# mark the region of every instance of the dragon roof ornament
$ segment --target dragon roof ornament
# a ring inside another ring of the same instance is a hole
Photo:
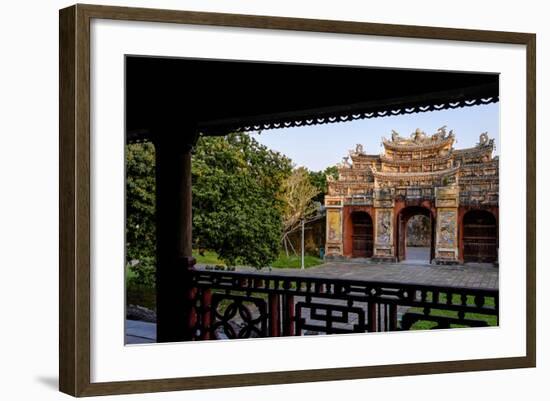
[[[366,154],[364,150],[364,146],[361,144],[356,144],[356,145],[355,149],[350,149],[349,151],[349,155],[352,156],[361,156]]]
[[[488,135],[488,132],[484,132],[480,134],[479,141],[477,144],[477,147],[489,147],[494,148],[494,139],[490,139]]]

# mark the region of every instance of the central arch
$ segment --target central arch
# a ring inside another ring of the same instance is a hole
[[[355,258],[361,257],[366,258],[372,257],[373,253],[373,224],[371,216],[366,212],[360,211],[356,211],[351,213],[352,229],[352,257]]]
[[[420,255],[422,259],[429,263],[435,258],[435,219],[432,212],[428,208],[420,206],[409,206],[404,208],[398,213],[397,220],[397,236],[396,253],[399,261],[410,259],[407,251],[407,242],[411,243],[409,235],[409,241],[407,241],[408,235],[408,229],[410,231],[411,227],[410,223],[412,218],[416,216],[421,216],[421,219],[427,219],[428,227],[427,226],[428,233],[426,239],[428,243],[429,252],[425,255]]]

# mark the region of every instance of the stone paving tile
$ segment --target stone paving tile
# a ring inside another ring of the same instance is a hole
[[[137,321],[127,319],[125,327],[125,344],[133,344],[156,343],[156,323]]]

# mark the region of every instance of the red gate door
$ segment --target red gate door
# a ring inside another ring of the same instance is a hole
[[[365,212],[354,212],[352,215],[353,233],[352,238],[353,244],[352,253],[352,257],[372,257],[373,251],[373,227],[372,220],[369,214]]]
[[[497,227],[496,220],[492,214],[486,211],[478,210],[474,210],[465,214],[463,222],[463,226],[464,262],[495,262],[497,259]]]

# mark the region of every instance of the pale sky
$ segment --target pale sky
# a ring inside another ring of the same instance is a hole
[[[266,130],[259,134],[250,134],[261,143],[274,150],[279,151],[292,159],[296,166],[304,166],[313,171],[322,170],[341,161],[343,157],[348,155],[348,150],[354,149],[356,144],[361,143],[368,154],[380,154],[383,150],[381,143],[381,137],[391,138],[392,129],[407,137],[418,128],[430,135],[436,132],[437,128],[446,125],[448,131],[453,129],[456,140],[454,147],[458,149],[472,147],[479,141],[479,135],[483,132],[488,132],[489,138],[494,138],[496,146],[495,154],[499,155],[499,103],[467,107],[455,109],[367,119],[348,122],[332,123],[302,127]]]

